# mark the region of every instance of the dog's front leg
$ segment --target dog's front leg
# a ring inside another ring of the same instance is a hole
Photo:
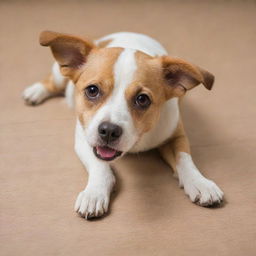
[[[204,177],[195,165],[190,154],[190,149],[188,139],[185,134],[181,121],[174,136],[171,141],[164,145],[159,148],[160,153],[164,159],[173,169],[177,173],[179,180],[180,186],[184,188],[186,194],[188,195],[192,202],[194,202],[202,206],[209,206],[213,205],[218,204],[222,201],[224,195],[220,188],[212,181]]]
[[[115,183],[115,178],[109,164],[97,159],[93,153],[92,149],[86,141],[83,129],[81,125],[78,120],[76,128],[75,143],[75,150],[78,156],[86,168],[89,176],[87,185],[85,189],[78,195],[75,205],[75,209],[79,214],[87,219],[95,217],[99,217],[108,211],[110,196],[112,190]]]

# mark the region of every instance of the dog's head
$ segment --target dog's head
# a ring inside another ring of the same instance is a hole
[[[211,90],[214,80],[213,75],[206,71],[200,68],[182,60],[166,56],[158,57],[152,57],[139,51],[131,49],[115,48],[99,48],[89,41],[82,38],[53,32],[45,31],[40,35],[40,43],[44,46],[50,46],[56,61],[59,63],[62,74],[72,79],[76,87],[76,109],[78,117],[84,129],[87,140],[97,157],[103,160],[109,161],[114,159],[129,150],[138,143],[142,135],[152,129],[157,122],[161,107],[165,101],[173,97],[179,97],[183,95],[189,90],[201,83],[208,89]]]

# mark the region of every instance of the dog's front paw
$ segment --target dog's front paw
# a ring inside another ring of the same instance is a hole
[[[221,190],[214,182],[203,177],[198,177],[190,180],[184,181],[183,182],[185,193],[188,195],[192,202],[194,202],[200,205],[201,206],[206,206],[204,207],[211,206],[221,204],[224,194]]]
[[[98,217],[99,217],[105,214],[108,210],[109,201],[110,195],[107,194],[109,193],[106,193],[97,189],[87,188],[84,191],[80,192],[77,198],[75,205],[75,211],[77,212],[83,217],[87,219]]]
[[[23,93],[23,98],[27,104],[32,105],[36,105],[40,103],[50,96],[51,94],[43,85],[42,83],[38,82],[26,88]]]

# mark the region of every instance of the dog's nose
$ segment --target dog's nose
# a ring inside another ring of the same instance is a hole
[[[122,134],[122,128],[120,126],[113,124],[109,122],[104,122],[99,125],[98,130],[99,135],[103,141],[108,143],[117,140]]]

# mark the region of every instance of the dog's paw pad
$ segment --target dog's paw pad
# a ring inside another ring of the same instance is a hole
[[[93,189],[85,189],[84,191],[80,192],[77,198],[75,205],[75,211],[79,213],[80,215],[86,219],[89,219],[102,216],[103,215],[108,211],[109,199],[109,195],[106,194]]]
[[[211,206],[217,205],[221,203],[223,199],[224,194],[221,190],[214,182],[203,177],[201,177],[197,179],[192,181],[186,182],[186,184],[184,184],[184,189],[186,194],[190,197],[191,201],[197,203],[198,205],[206,207]]]
[[[42,83],[38,82],[26,88],[23,93],[23,98],[27,104],[32,105],[36,105],[40,103],[51,95],[49,91],[44,87]]]

